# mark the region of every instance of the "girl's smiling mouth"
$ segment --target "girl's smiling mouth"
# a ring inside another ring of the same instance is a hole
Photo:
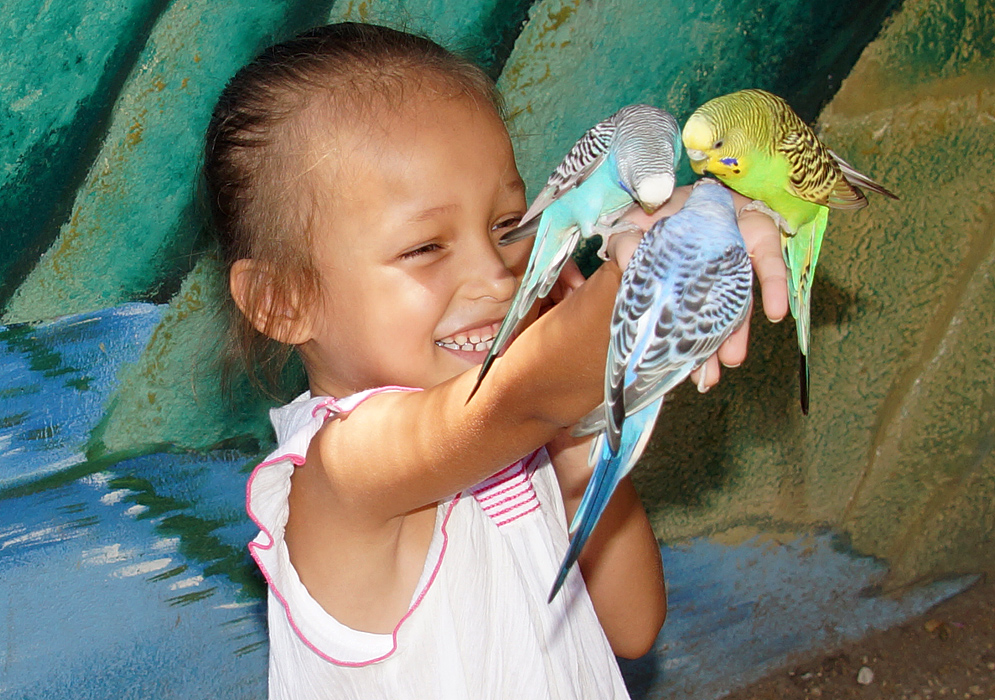
[[[488,325],[460,332],[434,341],[437,346],[450,350],[464,352],[485,352],[490,350],[501,322],[496,322]]]

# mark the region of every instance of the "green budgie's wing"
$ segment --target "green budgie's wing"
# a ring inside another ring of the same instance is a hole
[[[840,167],[829,151],[818,139],[812,130],[792,113],[782,117],[783,126],[776,150],[784,155],[790,164],[788,191],[798,198],[824,206],[847,209],[860,209],[868,204],[862,192],[849,184]]]
[[[828,148],[827,151],[840,168],[847,183],[855,188],[863,187],[877,193],[893,199],[898,200],[897,196],[875,181],[864,175],[855,169],[837,154]],[[861,207],[842,206],[832,195],[827,205],[833,208],[848,209],[859,208]]]

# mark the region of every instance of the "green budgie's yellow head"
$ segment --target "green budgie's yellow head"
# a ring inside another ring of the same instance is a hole
[[[698,174],[710,173],[732,186],[735,181],[747,173],[762,144],[769,141],[771,114],[767,98],[779,99],[758,90],[744,90],[712,99],[697,109],[686,122],[682,135],[683,141],[693,169]]]
[[[746,170],[749,151],[744,147],[742,130],[734,125],[726,126],[719,120],[699,109],[687,120],[682,133],[682,139],[693,170],[699,174],[711,173],[723,181],[733,181]]]

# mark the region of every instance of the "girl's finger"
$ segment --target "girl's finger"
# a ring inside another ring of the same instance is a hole
[[[700,367],[692,372],[690,376],[692,380],[698,388],[699,392],[704,393],[706,392],[718,383],[720,376],[720,367],[717,355],[713,355]]]
[[[719,348],[717,353],[718,359],[722,365],[732,368],[741,365],[746,358],[748,349],[750,317],[752,313],[752,304],[751,309],[745,321],[726,340]]]
[[[739,216],[739,225],[761,289],[762,307],[767,318],[773,322],[781,321],[788,312],[787,272],[780,249],[780,234],[776,224],[767,215],[754,211],[748,211]]]

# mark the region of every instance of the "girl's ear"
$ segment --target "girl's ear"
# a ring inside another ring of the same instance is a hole
[[[301,313],[296,302],[298,295],[292,291],[289,296],[278,291],[275,279],[265,264],[252,259],[240,259],[233,263],[229,276],[230,293],[241,312],[259,332],[281,343],[289,345],[300,345],[310,339],[311,324],[307,314]]]

